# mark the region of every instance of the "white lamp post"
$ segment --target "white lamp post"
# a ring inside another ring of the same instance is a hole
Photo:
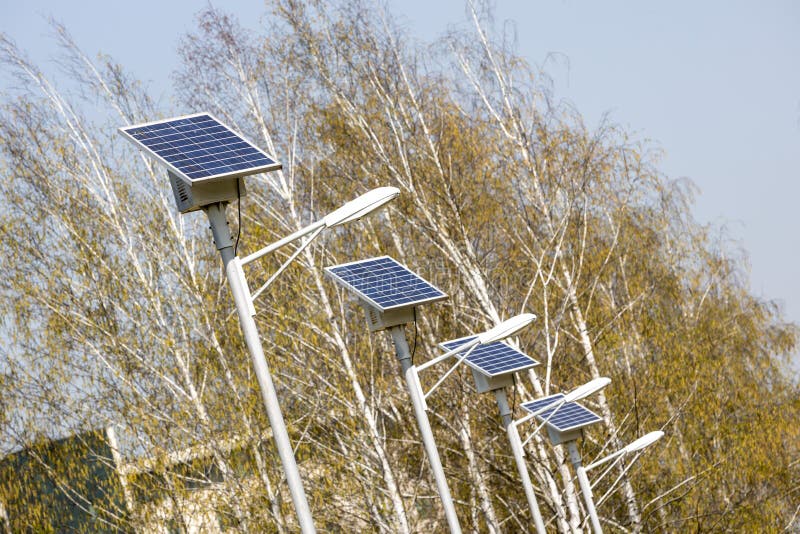
[[[387,203],[399,194],[398,188],[386,187],[373,190],[344,205],[320,220],[240,260],[235,254],[234,245],[225,215],[228,203],[246,195],[244,177],[280,169],[281,165],[254,145],[226,126],[209,113],[197,113],[191,115],[119,128],[121,134],[166,167],[178,210],[183,214],[201,209],[205,211],[230,284],[247,347],[251,355],[275,442],[284,470],[301,529],[305,533],[314,533],[315,529],[274,387],[254,319],[253,299],[263,292],[301,251],[324,229],[359,218]],[[308,238],[256,293],[251,296],[242,266],[309,234]]]
[[[295,458],[258,332],[254,319],[255,311],[253,300],[263,292],[302,250],[325,228],[356,219],[381,206],[398,195],[400,190],[393,188],[379,188],[351,201],[322,219],[240,260],[234,253],[232,237],[225,216],[226,203],[211,204],[203,208],[208,216],[216,245],[222,258],[239,317],[246,344],[252,358],[256,376],[260,386],[263,401],[273,433],[273,437],[281,460],[301,529],[305,533],[313,533],[315,529]],[[255,294],[251,295],[242,266],[309,234],[310,236]]]
[[[430,463],[450,531],[459,534],[461,530],[452,499],[424,410],[424,399],[417,395],[419,387],[416,375],[409,371],[412,367],[411,354],[405,334],[404,325],[416,321],[416,306],[445,299],[447,295],[406,267],[390,257],[384,256],[335,266],[327,267],[326,272],[335,282],[357,297],[364,310],[370,331],[389,330],[401,368],[411,395],[415,413],[422,413],[423,419],[417,418],[424,447]]]
[[[513,384],[513,378],[516,373],[540,365],[536,360],[508,345],[497,342],[489,344],[479,344],[467,349],[462,339],[440,343],[439,346],[445,349],[468,350],[468,352],[458,357],[458,363],[465,361],[470,365],[475,383],[475,388],[478,393],[493,392],[506,432],[517,432],[509,428],[512,422],[512,412],[509,406],[505,388]],[[521,471],[520,475],[538,533],[544,534],[544,526],[527,471]],[[513,332],[520,326],[528,325],[535,317],[531,313],[511,319],[511,321],[502,325]],[[495,336],[493,331],[499,331],[499,327],[479,336],[472,336],[468,338],[474,342]],[[515,446],[519,441],[518,436],[516,440],[511,439],[511,446],[515,459],[518,455]]]
[[[522,314],[511,318],[499,324],[469,341],[419,366],[409,364],[404,371],[415,414],[429,460],[445,510],[447,517],[454,519],[450,523],[451,532],[461,532],[457,522],[455,510],[433,436],[426,410],[428,409],[426,399],[469,355],[478,346],[502,340],[514,334],[531,323],[537,318],[534,314]],[[457,354],[458,359],[454,365],[441,377],[427,393],[422,390],[418,373]]]
[[[510,423],[507,427],[507,433],[530,508],[533,515],[538,534],[545,534],[546,531],[524,458],[524,447],[557,412],[564,405],[584,398],[607,386],[610,382],[610,378],[600,377],[578,387],[565,395],[560,399],[535,410],[524,417]],[[548,415],[526,439],[522,442],[517,427],[522,424],[552,409]],[[564,440],[571,451],[575,443],[576,434],[571,434],[565,437],[573,439]],[[590,492],[587,504],[591,515],[594,508]],[[581,481],[581,485],[585,500],[587,494]],[[586,487],[590,489],[587,479]],[[581,478],[579,473],[579,483]]]

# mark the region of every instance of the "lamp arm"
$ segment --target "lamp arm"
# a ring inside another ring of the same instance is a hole
[[[512,422],[511,424],[513,424],[516,426],[518,426],[528,421],[534,417],[535,417],[536,413],[531,413],[518,420]]]
[[[241,261],[241,265],[246,265],[257,259],[258,259],[290,243],[311,233],[325,228],[325,224],[324,220],[320,220],[305,227],[245,257]]]
[[[624,469],[611,485],[604,495],[597,501],[597,507],[604,502],[616,488],[615,488],[620,481],[627,473],[630,470],[641,455],[643,451],[639,451],[636,455]]]
[[[476,343],[465,352],[456,362],[431,388],[428,392],[423,395],[425,399],[453,372],[474,350],[478,345],[478,343]]]
[[[603,458],[592,463],[585,467],[585,470],[588,471],[611,460],[623,455],[626,453],[625,449],[623,448]]]
[[[254,302],[256,298],[274,282],[274,281],[288,266],[313,240],[324,228],[324,226],[320,226],[312,234],[279,268],[276,272],[272,274],[268,280],[252,295],[251,300]]]
[[[625,454],[614,454],[609,457],[615,457],[615,459],[598,477],[591,485],[592,489],[618,464]]]

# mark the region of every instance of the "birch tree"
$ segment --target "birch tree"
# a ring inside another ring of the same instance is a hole
[[[183,37],[176,81],[177,109],[158,109],[130,76],[109,58],[91,61],[59,26],[63,70],[82,92],[70,97],[4,36],[1,57],[22,83],[3,97],[0,126],[3,261],[3,328],[10,340],[0,370],[3,451],[34,450],[41,440],[117,423],[127,499],[92,502],[72,478],[61,487],[82,506],[95,506],[109,528],[152,530],[153,521],[168,519],[183,529],[199,505],[238,531],[294,531],[296,525],[220,267],[201,214],[176,215],[163,171],[133,151],[115,133],[116,127],[192,111],[210,111],[284,163],[282,171],[248,179],[248,195],[228,209],[241,255],[291,233],[373,186],[397,185],[402,195],[380,215],[328,233],[305,251],[257,303],[257,319],[318,529],[431,533],[447,528],[387,335],[367,333],[359,307],[323,277],[320,267],[390,253],[448,293],[448,302],[421,307],[407,331],[417,363],[437,355],[436,343],[480,331],[522,311],[536,312],[540,320],[514,342],[543,365],[518,377],[509,395],[519,418],[519,402],[572,388],[596,376],[610,376],[613,384],[589,404],[605,421],[587,431],[580,445],[586,462],[607,454],[649,430],[663,429],[668,437],[631,467],[626,461],[595,488],[601,517],[608,531],[791,530],[797,526],[799,395],[784,365],[795,345],[796,327],[783,322],[778,308],[751,295],[744,281],[746,262],[715,228],[698,226],[691,218],[691,184],[672,181],[658,171],[657,150],[607,120],[594,130],[547,88],[546,76],[513,53],[513,35],[497,33],[485,5],[465,4],[465,26],[426,46],[413,41],[382,8],[356,1],[327,3],[275,0],[262,32],[243,31],[233,16],[212,8],[198,12],[196,28]],[[462,368],[429,398],[431,420],[462,525],[478,532],[532,531],[532,523],[492,397],[474,394],[470,373]],[[580,533],[587,516],[562,450],[537,436],[527,456],[549,529]],[[266,280],[293,251],[288,249],[247,268],[250,281]],[[200,449],[205,462],[177,461]],[[211,488],[214,499],[200,500],[196,487]],[[157,510],[145,497],[150,493],[166,504]],[[45,469],[55,461],[40,454]]]

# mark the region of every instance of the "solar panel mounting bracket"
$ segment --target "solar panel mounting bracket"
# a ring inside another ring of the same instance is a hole
[[[359,301],[364,310],[368,327],[370,332],[374,332],[391,328],[395,326],[402,325],[414,322],[414,307],[406,307],[382,311],[368,303]]]
[[[243,177],[239,178],[189,184],[173,172],[168,170],[169,179],[179,212],[183,214],[198,210],[210,204],[234,201],[246,195],[245,181]]]
[[[548,435],[553,445],[556,445],[576,440],[583,437],[583,428],[572,429],[565,431],[559,431],[550,425],[546,425]]]
[[[471,368],[472,374],[475,382],[475,386],[477,393],[483,393],[512,386],[513,384],[513,372],[503,374],[494,376],[489,376],[472,367]]]

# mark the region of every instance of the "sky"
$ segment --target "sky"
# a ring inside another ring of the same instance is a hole
[[[551,76],[555,97],[572,104],[592,127],[605,117],[664,151],[659,167],[669,178],[688,178],[699,188],[693,212],[696,220],[722,228],[734,247],[748,252],[751,289],[757,296],[778,302],[786,319],[800,323],[800,214],[796,206],[800,193],[800,2],[788,0],[752,1],[686,1],[659,2],[567,0],[495,0],[495,24],[516,34],[517,53]],[[172,72],[178,66],[177,48],[181,35],[193,27],[195,14],[209,2],[189,0],[121,2],[111,1],[0,0],[0,29],[52,72],[57,49],[46,19],[51,16],[65,24],[79,45],[91,56],[99,52],[109,54],[147,85],[166,107],[171,102]],[[451,27],[465,25],[466,13],[462,0],[392,0],[387,5],[410,35],[427,42]],[[237,15],[245,27],[256,28],[267,19],[261,1],[231,0],[214,4]],[[0,84],[7,83],[7,75],[0,72]]]

